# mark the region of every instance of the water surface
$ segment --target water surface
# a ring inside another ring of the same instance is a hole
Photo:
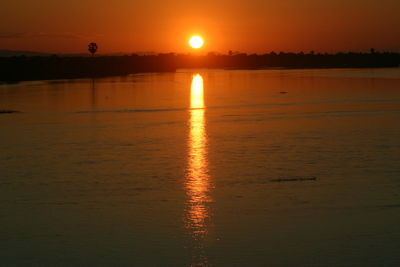
[[[346,70],[182,71],[176,73],[146,74],[99,79],[42,81],[0,85],[0,110],[16,110],[20,113],[0,114],[0,225],[2,229],[0,247],[1,265],[8,266],[299,266],[309,265],[395,266],[400,264],[398,250],[400,243],[400,69],[350,69]]]

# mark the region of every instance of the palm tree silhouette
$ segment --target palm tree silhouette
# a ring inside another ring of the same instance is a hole
[[[93,57],[96,52],[97,52],[98,48],[97,44],[93,42],[88,45],[88,50],[92,55]]]

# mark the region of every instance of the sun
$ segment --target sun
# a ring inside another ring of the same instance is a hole
[[[189,41],[189,44],[192,48],[197,49],[202,47],[204,43],[204,41],[202,37],[197,35],[195,35],[191,37]]]

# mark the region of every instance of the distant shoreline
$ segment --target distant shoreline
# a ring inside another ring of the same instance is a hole
[[[83,78],[91,78],[126,75],[138,73],[161,72],[174,72],[178,69],[215,69],[238,70],[285,69],[318,69],[341,68],[391,68],[400,66],[400,53],[355,53],[321,54],[287,53],[258,55],[254,54],[218,55],[211,53],[205,56],[179,55],[171,53],[147,56],[132,55],[126,56],[107,56],[85,57],[36,56],[32,57],[21,56],[13,57],[0,57],[0,82],[14,82],[34,80],[49,80]]]

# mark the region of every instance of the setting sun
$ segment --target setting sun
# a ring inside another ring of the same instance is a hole
[[[190,46],[195,49],[201,48],[203,46],[204,42],[203,38],[199,36],[195,35],[197,36],[192,36],[189,41]]]

